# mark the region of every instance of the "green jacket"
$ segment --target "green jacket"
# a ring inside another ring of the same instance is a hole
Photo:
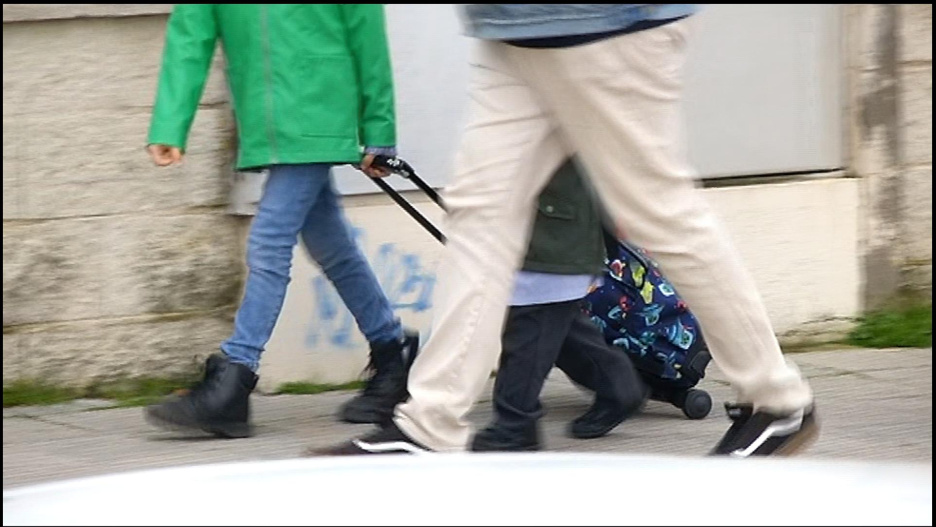
[[[603,210],[593,198],[593,193],[575,164],[570,160],[559,168],[553,178],[541,192],[528,251],[522,269],[528,271],[561,274],[597,274],[601,272],[606,253],[602,231]]]
[[[364,146],[394,148],[396,141],[392,74],[382,4],[176,4],[169,19],[161,71],[148,141],[184,148],[206,81],[216,43],[220,39],[226,57],[228,77],[239,137],[238,169],[250,169],[269,165],[321,162],[358,163]]]

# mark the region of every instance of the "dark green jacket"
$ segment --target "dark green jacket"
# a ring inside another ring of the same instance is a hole
[[[538,208],[531,238],[523,269],[527,271],[562,274],[597,274],[601,271],[606,253],[601,229],[603,212],[593,199],[593,194],[574,163],[568,161],[559,168],[551,181],[544,189],[539,197]]]
[[[161,73],[148,141],[183,148],[205,84],[217,40],[224,49],[240,147],[238,169],[256,168],[272,164],[293,164],[318,162],[359,163],[362,147],[395,147],[396,141],[392,74],[382,4],[176,4],[169,18]]]

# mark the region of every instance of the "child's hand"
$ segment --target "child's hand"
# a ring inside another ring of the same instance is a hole
[[[376,156],[373,154],[365,154],[359,168],[367,175],[372,178],[382,178],[390,175],[390,172],[382,168],[372,166]]]
[[[181,163],[183,155],[181,149],[167,145],[159,144],[151,144],[147,146],[147,150],[154,163],[158,166],[169,166],[175,164]]]

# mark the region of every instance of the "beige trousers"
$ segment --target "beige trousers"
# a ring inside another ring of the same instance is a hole
[[[739,401],[778,411],[798,410],[811,402],[811,390],[796,368],[785,361],[755,284],[697,186],[686,156],[681,108],[688,22],[684,21],[576,47],[553,49],[524,49],[497,42],[477,42],[471,61],[469,122],[456,158],[455,178],[443,194],[449,210],[445,225],[448,241],[439,267],[431,336],[417,357],[409,381],[410,400],[396,407],[395,422],[409,437],[436,451],[464,451],[473,432],[465,417],[482,392],[500,352],[500,339],[514,274],[521,263],[530,233],[536,198],[557,166],[571,154],[577,155],[623,236],[648,249],[697,317],[715,362],[735,387]]]

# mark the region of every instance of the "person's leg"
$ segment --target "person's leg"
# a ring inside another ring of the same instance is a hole
[[[244,437],[250,435],[249,395],[257,383],[256,371],[263,350],[271,335],[285,296],[294,246],[308,210],[317,199],[326,181],[329,169],[327,165],[272,166],[252,226],[247,245],[248,276],[242,301],[235,318],[233,335],[221,345],[222,353],[208,358],[204,379],[183,396],[170,398],[160,404],[147,407],[145,414],[148,420],[161,426],[201,429],[223,437]]]
[[[579,307],[575,315],[555,365],[576,383],[595,392],[594,403],[586,413],[572,422],[569,431],[572,436],[580,438],[591,438],[603,436],[637,411],[649,395],[633,364],[623,350],[615,349],[605,341],[601,331]]]
[[[293,251],[309,211],[327,187],[330,169],[330,165],[318,164],[284,165],[271,167],[256,214],[252,223],[247,243],[246,256],[248,271],[242,302],[237,312],[232,336],[220,346],[231,362],[246,365],[255,371],[259,368],[260,356],[271,335],[282,308],[290,278]]]
[[[363,392],[343,406],[339,413],[341,419],[352,423],[376,423],[390,418],[394,406],[406,397],[406,379],[409,362],[415,357],[417,338],[413,335],[404,339],[403,329],[373,271],[354,239],[329,175],[328,181],[307,216],[300,235],[306,251],[334,286],[370,345],[370,368],[373,372]]]
[[[539,54],[541,50],[511,49],[513,60],[522,65],[525,78],[555,113],[564,134],[583,162],[616,225],[631,239],[650,251],[697,317],[714,359],[737,391],[740,401],[773,416],[793,416],[777,427],[792,430],[790,446],[799,447],[799,431],[813,432],[816,428],[812,415],[812,391],[797,369],[785,361],[752,277],[696,185],[684,148],[681,107],[687,29],[684,21],[583,46]],[[740,448],[739,454],[749,454],[753,451]]]
[[[351,228],[344,215],[339,197],[333,187],[332,177],[329,177],[318,199],[310,209],[301,231],[301,236],[305,249],[334,287],[353,316],[359,329],[369,343],[382,343],[402,340],[403,330],[400,321],[395,314],[371,267],[353,237]]]
[[[493,392],[494,420],[488,427],[475,435],[470,448],[474,451],[515,450],[539,450],[538,421],[543,413],[540,396],[544,383],[558,356],[579,306],[578,301],[512,307],[509,309],[502,338],[502,349]]]
[[[469,122],[456,159],[454,180],[443,193],[448,210],[445,225],[447,241],[437,273],[432,335],[415,360],[408,384],[410,399],[397,407],[395,423],[406,437],[436,451],[461,451],[467,448],[472,431],[466,416],[482,392],[499,355],[501,333],[515,273],[527,246],[537,195],[567,155],[567,151],[557,138],[550,116],[544,113],[535,96],[515,77],[500,56],[505,44],[479,43],[471,65]],[[394,438],[369,438],[365,446],[372,452],[374,443]],[[363,439],[352,442],[361,451]]]

